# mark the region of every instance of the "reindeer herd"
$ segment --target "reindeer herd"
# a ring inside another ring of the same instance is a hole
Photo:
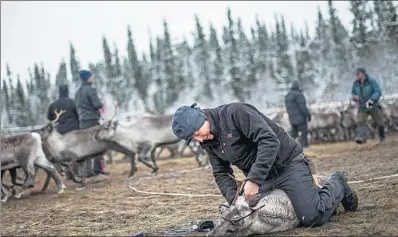
[[[65,111],[55,111],[56,118],[41,128],[25,134],[10,136],[1,136],[1,151],[0,155],[1,167],[1,201],[5,202],[14,194],[16,198],[20,198],[25,190],[33,187],[37,169],[42,168],[48,175],[42,191],[47,189],[49,181],[53,178],[61,194],[66,187],[60,177],[61,173],[68,173],[73,181],[80,184],[79,190],[84,188],[86,175],[86,161],[112,151],[123,153],[130,159],[130,178],[134,177],[136,170],[136,153],[139,161],[151,169],[154,175],[159,169],[156,163],[156,148],[177,144],[181,142],[174,134],[171,127],[172,115],[160,116],[144,116],[131,121],[113,121],[117,111],[117,103],[114,116],[102,124],[87,129],[75,130],[62,135],[57,130],[57,122]],[[3,183],[3,175],[8,170],[11,176],[12,184],[23,189],[18,193],[15,186],[8,186]],[[194,153],[200,167],[201,165],[200,156],[204,151],[192,144],[190,148]],[[21,168],[25,176],[24,183],[18,183],[17,168]]]
[[[312,118],[308,125],[308,134],[310,143],[314,144],[317,143],[339,141],[347,141],[355,138],[357,126],[357,109],[353,104],[349,103],[348,105],[343,105],[330,109],[320,109],[312,110]],[[398,100],[393,101],[386,101],[377,109],[380,109],[385,123],[385,132],[398,132]],[[288,114],[284,109],[277,111],[272,119],[286,130],[290,132],[290,126]],[[368,129],[370,137],[375,138],[377,129],[370,116],[368,117]]]
[[[178,149],[181,156],[186,147],[184,142],[177,138],[172,131],[171,125],[172,115],[148,115],[127,120],[114,121],[117,111],[117,104],[115,104],[115,114],[102,124],[90,128],[72,131],[62,135],[57,132],[57,121],[65,111],[55,111],[56,118],[41,128],[26,134],[10,136],[1,136],[1,150],[0,157],[2,182],[4,174],[8,170],[11,176],[12,186],[8,186],[1,182],[1,198],[4,203],[13,193],[17,198],[22,196],[23,191],[17,192],[15,186],[19,186],[23,190],[33,187],[37,171],[41,167],[48,175],[42,191],[46,190],[50,180],[54,179],[60,193],[64,191],[65,185],[59,175],[68,173],[74,182],[79,183],[81,189],[85,187],[86,170],[85,166],[87,160],[114,151],[124,154],[130,161],[130,167],[129,178],[134,177],[136,170],[136,159],[147,167],[151,169],[151,173],[156,174],[159,169],[156,160],[160,152],[156,153],[158,149],[169,149],[175,155]],[[339,108],[316,111],[312,111],[312,119],[309,123],[309,134],[311,143],[330,141],[352,140],[355,135],[357,109],[349,105]],[[387,131],[398,131],[398,100],[388,103],[384,103],[380,108],[384,117]],[[280,109],[272,119],[289,131],[290,127],[289,119],[286,111]],[[189,148],[194,155],[199,166],[203,165],[200,157],[207,154],[196,144],[192,142]],[[21,168],[25,176],[22,183],[18,183],[17,169]],[[370,120],[369,127],[370,135],[375,137],[374,126]]]

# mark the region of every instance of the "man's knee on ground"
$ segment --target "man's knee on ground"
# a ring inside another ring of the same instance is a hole
[[[308,214],[298,216],[301,226],[306,227],[311,227],[316,226],[316,216],[314,215],[312,215],[308,213]]]

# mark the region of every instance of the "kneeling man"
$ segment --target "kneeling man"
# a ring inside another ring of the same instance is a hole
[[[326,183],[319,191],[313,181],[308,161],[303,154],[303,148],[279,126],[253,106],[245,103],[231,103],[211,109],[201,109],[194,106],[183,106],[177,109],[173,117],[172,128],[176,136],[189,142],[193,139],[200,142],[201,146],[208,154],[216,182],[223,196],[231,204],[237,189],[237,183],[228,175],[233,175],[231,164],[237,166],[244,173],[248,180],[243,188],[245,199],[252,203],[257,193],[263,193],[275,189],[285,190],[291,201],[302,226],[319,226],[326,223],[341,202],[346,211],[356,211],[358,204],[358,199],[356,193],[348,185],[346,177],[340,172],[335,172],[328,183]]]

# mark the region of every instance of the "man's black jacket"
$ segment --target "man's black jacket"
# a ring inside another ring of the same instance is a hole
[[[279,126],[251,105],[243,103],[231,103],[212,109],[204,109],[205,114],[211,125],[211,133],[214,134],[214,139],[201,143],[202,148],[208,153],[210,162],[213,168],[213,174],[221,192],[228,202],[231,203],[234,197],[237,187],[235,181],[228,175],[233,173],[231,165],[236,165],[251,181],[260,185],[260,190],[265,181],[276,177],[280,174],[293,158],[303,152],[302,147]]]
[[[79,129],[79,121],[75,103],[73,100],[68,97],[68,89],[67,85],[59,85],[59,99],[55,101],[49,106],[47,116],[48,120],[54,120],[56,117],[54,111],[56,108],[58,111],[62,110],[66,110],[60,117],[58,121],[58,125],[57,130],[60,134],[64,134],[70,131]]]

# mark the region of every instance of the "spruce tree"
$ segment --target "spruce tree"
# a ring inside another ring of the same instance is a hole
[[[119,54],[116,44],[114,42],[114,49],[115,47],[114,56],[115,61],[114,66],[114,76],[116,77],[120,77],[122,74],[122,69],[120,61]]]
[[[70,45],[70,67],[72,78],[72,82],[76,85],[78,85],[80,81],[80,73],[79,75],[80,68],[80,64],[77,58],[76,57],[76,53],[74,48],[71,42]]]
[[[242,102],[245,101],[245,97],[243,88],[242,83],[242,73],[241,69],[239,65],[239,55],[240,55],[237,37],[236,35],[235,24],[234,19],[233,21],[230,8],[227,9],[228,27],[228,43],[226,46],[229,52],[229,70],[228,70],[231,80],[230,78],[231,83],[230,83],[233,94],[238,100]]]
[[[209,46],[205,36],[203,28],[197,15],[195,15],[196,32],[194,42],[194,58],[196,66],[197,66],[196,87],[200,88],[196,95],[200,97],[195,98],[198,99],[202,97],[212,100],[213,98],[213,94],[211,86],[212,83],[210,74],[210,70],[209,59],[210,59]]]
[[[29,113],[28,109],[31,109],[27,106],[28,102],[26,100],[25,94],[19,75],[17,77],[17,81],[15,97],[14,110],[15,108],[15,114],[13,114],[15,123],[17,126],[22,127],[31,125],[31,122],[29,117],[30,113]]]
[[[155,111],[159,114],[164,114],[166,109],[166,85],[163,60],[164,58],[164,50],[163,43],[161,38],[157,37],[156,42],[157,43],[156,48],[155,58],[154,65],[155,65],[154,72],[155,86],[157,89],[155,93],[153,95],[153,99]]]
[[[213,55],[214,55],[213,59],[210,63],[210,65],[213,65],[212,70],[211,76],[211,80],[214,85],[220,85],[223,80],[224,76],[224,65],[222,53],[222,49],[219,42],[216,30],[212,24],[210,22],[210,31],[209,48]]]
[[[131,29],[129,24],[127,27],[127,56],[128,54],[127,62],[126,60],[123,64],[123,68],[124,82],[123,81],[124,88],[136,88],[135,84],[137,79],[136,80],[135,75],[139,66],[139,63],[133,39]],[[125,102],[126,100],[126,106],[131,99],[132,101],[132,93],[126,90],[127,91],[123,91],[123,95]]]
[[[103,49],[105,64],[105,72],[108,79],[107,81],[110,83],[113,81],[111,79],[115,77],[113,66],[113,64],[112,55],[106,39],[104,35],[103,37],[102,43],[103,45]],[[110,86],[110,84],[107,85]]]
[[[363,58],[370,56],[369,48],[373,40],[372,37],[372,31],[369,27],[371,19],[368,7],[368,2],[361,0],[350,0],[351,5],[350,9],[354,17],[352,21],[353,27],[351,41],[356,49],[358,57]]]
[[[7,115],[8,121],[8,123],[12,123],[12,117],[10,116],[11,112],[11,105],[10,100],[11,102],[10,96],[9,87],[8,89],[7,83],[5,79],[3,79],[2,82],[2,87],[4,102],[5,111]]]
[[[9,102],[8,100],[9,112],[8,111],[9,122],[10,124],[15,123],[16,112],[15,105],[15,97],[16,99],[15,92],[15,88],[13,85],[14,81],[13,74],[8,63],[6,65],[6,73],[8,81],[8,94]]]
[[[239,17],[237,24],[237,29],[239,49],[239,53],[240,53],[239,57],[240,61],[239,60],[239,65],[241,65],[242,71],[243,81],[242,79],[241,87],[243,87],[245,100],[246,99],[250,98],[251,91],[252,87],[257,81],[256,64],[254,60],[254,48],[249,40],[246,35],[242,26],[241,20]]]
[[[297,75],[297,78],[304,92],[308,92],[309,96],[312,97],[313,93],[309,93],[318,87],[315,83],[315,77],[318,75],[315,69],[314,60],[308,47],[310,39],[309,40],[301,31],[300,36],[300,48],[296,52]],[[310,100],[313,98],[309,98]]]
[[[256,61],[257,70],[261,72],[259,73],[264,73],[266,70],[266,66],[268,62],[268,58],[269,44],[270,44],[267,30],[265,25],[262,25],[259,20],[257,16],[256,17],[257,34],[258,38],[258,47]]]
[[[276,80],[278,85],[281,90],[282,94],[286,94],[291,84],[295,77],[294,71],[291,58],[289,52],[289,42],[286,27],[283,15],[281,17],[280,23],[276,18],[276,31],[277,53],[277,59],[276,72],[275,70],[277,76]]]
[[[171,37],[168,28],[168,24],[166,20],[164,20],[163,23],[164,32],[163,41],[163,51],[164,55],[163,61],[164,67],[164,71],[166,86],[166,103],[169,104],[173,104],[178,98],[179,86],[177,82],[177,78],[175,70],[175,57],[173,47],[171,40]]]

